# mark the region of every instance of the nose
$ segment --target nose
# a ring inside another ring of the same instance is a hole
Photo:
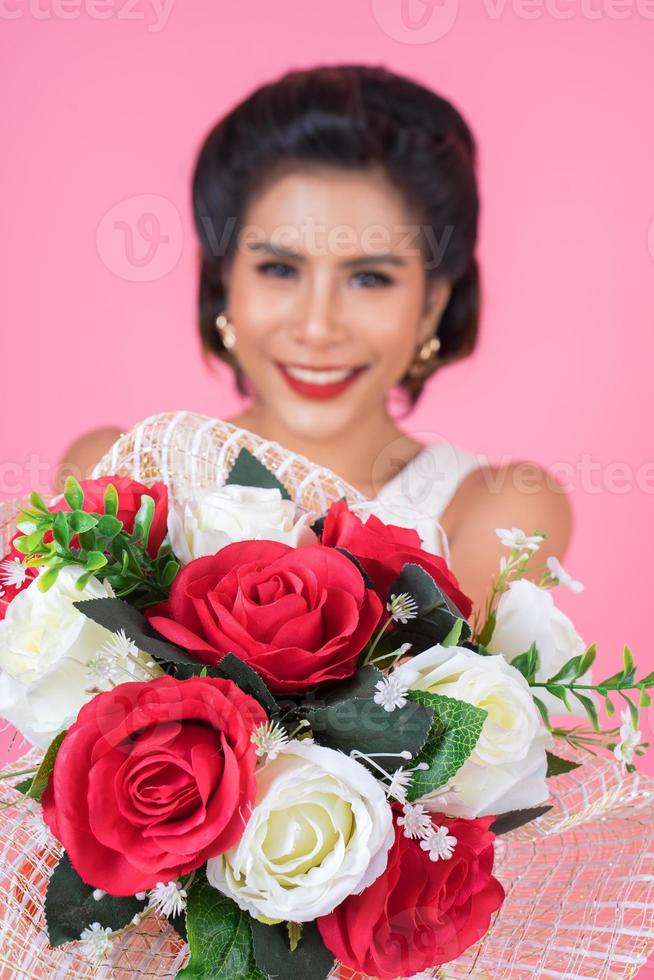
[[[305,346],[317,348],[328,348],[343,339],[343,331],[339,320],[333,285],[329,275],[307,277],[306,287],[298,298],[298,304],[293,323],[293,334],[296,341]]]

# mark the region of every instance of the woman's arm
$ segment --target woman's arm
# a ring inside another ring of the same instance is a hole
[[[519,462],[502,468],[484,467],[476,469],[463,480],[446,513],[450,548],[450,563],[463,591],[474,601],[474,609],[483,608],[493,580],[498,575],[500,558],[509,555],[509,551],[500,541],[494,529],[518,527],[529,534],[538,529],[548,536],[530,562],[526,577],[537,582],[545,570],[547,557],[554,556],[563,562],[571,537],[573,522],[572,509],[568,494],[549,472],[533,463]]]

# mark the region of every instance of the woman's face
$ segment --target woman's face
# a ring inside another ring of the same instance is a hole
[[[273,182],[252,199],[245,213],[238,244],[227,277],[227,309],[236,340],[234,353],[255,392],[257,409],[286,430],[313,438],[334,437],[370,413],[385,411],[386,392],[401,379],[415,355],[416,346],[432,335],[449,297],[449,285],[438,279],[427,287],[417,223],[400,194],[380,171],[321,170],[294,172]]]

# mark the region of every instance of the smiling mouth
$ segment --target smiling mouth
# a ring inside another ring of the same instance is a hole
[[[312,368],[290,364],[286,364],[278,362],[280,368],[293,378],[299,381],[320,385],[333,384],[343,382],[361,371],[364,367],[346,367]]]
[[[355,367],[308,368],[304,366],[276,362],[277,366],[285,380],[295,392],[305,397],[322,399],[334,397],[344,392],[367,367],[367,365]]]

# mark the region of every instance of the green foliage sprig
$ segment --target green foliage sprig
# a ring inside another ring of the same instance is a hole
[[[164,543],[153,560],[147,550],[155,506],[154,498],[144,493],[130,534],[118,517],[118,492],[112,483],[105,490],[102,515],[83,511],[84,493],[78,481],[69,476],[63,493],[71,512],[51,510],[39,494],[33,491],[30,498],[31,507],[22,512],[18,525],[23,534],[15,539],[14,546],[24,557],[24,566],[45,568],[37,580],[37,587],[44,592],[51,588],[63,568],[72,566],[83,570],[75,584],[82,591],[92,577],[108,582],[120,599],[130,595],[130,603],[138,608],[144,608],[167,598],[170,587],[180,567],[168,543]]]
[[[612,744],[606,744],[606,736],[614,736],[619,729],[601,729],[597,707],[589,692],[593,692],[603,698],[607,715],[611,718],[615,713],[615,706],[610,695],[619,695],[627,704],[634,729],[638,729],[640,709],[652,704],[647,689],[654,686],[654,671],[636,681],[636,667],[631,650],[625,645],[623,652],[623,669],[594,684],[578,683],[579,678],[583,677],[594,663],[597,653],[595,643],[588,647],[585,652],[570,659],[553,675],[545,681],[536,681],[536,675],[541,665],[537,647],[534,642],[528,650],[511,661],[512,665],[520,671],[534,691],[540,689],[545,690],[562,702],[568,712],[573,710],[570,700],[572,694],[584,708],[595,733],[601,734],[602,738],[592,740],[612,749]],[[542,700],[533,692],[533,697],[546,725],[556,735],[562,737],[561,733],[566,730],[553,728],[550,722],[548,710]],[[638,692],[637,702],[625,692]]]

